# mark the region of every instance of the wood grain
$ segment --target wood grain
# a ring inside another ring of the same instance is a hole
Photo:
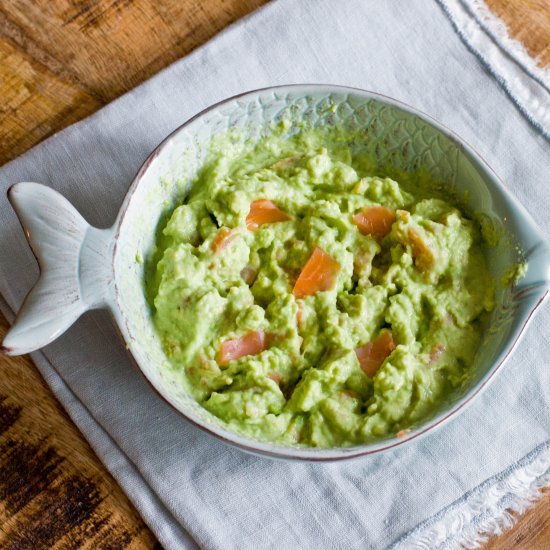
[[[118,548],[129,546],[138,549],[149,549],[155,547],[155,540],[112,477],[108,474],[80,433],[57,402],[28,357],[19,357],[1,361],[2,378],[0,385],[0,547],[4,549],[47,549],[55,547]],[[4,335],[9,325],[0,317],[0,336]]]
[[[510,36],[519,41],[523,44],[531,56],[535,58],[540,66],[550,66],[550,0],[484,0],[491,11],[505,22]]]
[[[0,0],[0,114],[0,164],[14,158],[44,138],[89,114],[203,43],[229,24],[263,4],[266,0],[29,0]]]
[[[0,0],[0,164],[14,158],[44,138],[89,114],[203,43],[227,25],[263,4],[263,0]],[[29,359],[0,357],[0,548],[152,548],[158,545],[125,496],[61,408]],[[486,0],[491,9],[507,23],[511,34],[523,42],[530,53],[543,65],[550,65],[550,0]],[[549,492],[537,505],[521,517],[514,528],[487,542],[486,549],[550,549],[550,496]],[[0,316],[0,338],[5,332],[8,324]]]
[[[484,547],[484,550],[550,550],[550,489],[548,489],[543,497],[530,509],[517,519],[517,523],[510,529],[506,531],[500,536],[491,538]]]
[[[25,52],[3,39],[0,35],[0,106],[0,164],[24,152],[43,138],[77,120],[90,114],[101,106],[101,102],[76,86],[51,73],[39,62]]]

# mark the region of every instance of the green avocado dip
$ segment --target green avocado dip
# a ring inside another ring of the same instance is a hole
[[[486,316],[494,308],[494,283],[488,271],[479,225],[453,205],[458,203],[443,190],[423,184],[422,176],[384,177],[367,157],[347,146],[345,140],[331,141],[318,131],[302,131],[290,138],[275,134],[250,147],[239,146],[230,139],[213,144],[207,162],[182,203],[170,213],[158,233],[157,245],[147,284],[155,325],[173,369],[181,371],[196,400],[230,429],[253,438],[288,445],[330,447],[355,445],[388,436],[399,435],[434,411],[442,400],[469,383],[474,356],[480,343]]]

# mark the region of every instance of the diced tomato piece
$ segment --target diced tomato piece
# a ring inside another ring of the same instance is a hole
[[[216,236],[212,242],[211,247],[214,252],[217,252],[223,249],[236,237],[236,233],[225,227],[222,227],[218,232]]]
[[[292,293],[297,298],[301,298],[312,295],[319,291],[325,291],[333,288],[337,278],[340,268],[340,264],[319,248],[316,247],[311,256],[304,266],[295,284]]]
[[[395,349],[396,345],[391,332],[387,331],[382,331],[377,338],[356,350],[356,354],[362,369],[371,379],[376,373],[384,361],[391,353]]]
[[[391,230],[392,225],[396,219],[395,212],[383,206],[371,206],[364,208],[352,218],[354,223],[356,224],[363,235],[371,235],[376,238],[380,238],[386,236]]]
[[[435,257],[434,253],[418,232],[411,228],[409,228],[407,234],[415,264],[423,273],[433,268],[435,261]]]
[[[255,231],[262,225],[268,223],[272,223],[286,221],[290,219],[290,216],[280,209],[270,200],[257,200],[251,203],[249,214],[247,215],[246,222],[247,228],[251,231]]]
[[[227,340],[222,342],[218,356],[218,363],[221,365],[227,365],[230,361],[235,360],[248,355],[255,355],[260,353],[266,349],[266,340],[265,333],[261,330],[255,330],[257,331],[252,331],[238,338]]]

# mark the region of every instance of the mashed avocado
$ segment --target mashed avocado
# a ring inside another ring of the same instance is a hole
[[[147,284],[157,329],[173,368],[182,370],[198,402],[233,429],[252,437],[286,444],[325,447],[354,445],[399,432],[428,415],[450,392],[467,384],[486,314],[494,307],[494,285],[487,268],[479,225],[454,206],[450,197],[435,189],[430,192],[412,177],[400,182],[375,175],[371,162],[343,141],[329,142],[316,132],[303,132],[290,138],[273,136],[248,149],[230,141],[217,143],[184,201],[173,210],[159,235],[153,265]]]

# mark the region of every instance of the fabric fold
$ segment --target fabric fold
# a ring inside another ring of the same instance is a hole
[[[547,70],[537,67],[534,63],[529,61],[524,52],[508,38],[503,38],[501,29],[494,24],[497,30],[493,32],[486,22],[479,17],[478,13],[483,13],[484,4],[478,0],[437,0],[449,16],[456,30],[464,42],[494,76],[520,111],[546,138],[550,140],[550,78]]]

